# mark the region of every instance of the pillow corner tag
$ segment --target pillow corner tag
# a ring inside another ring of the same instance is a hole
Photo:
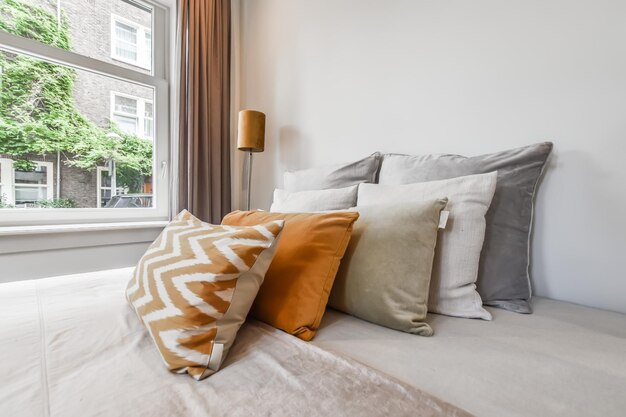
[[[451,211],[446,210],[442,210],[440,213],[440,215],[438,229],[445,229],[447,224],[450,212]]]

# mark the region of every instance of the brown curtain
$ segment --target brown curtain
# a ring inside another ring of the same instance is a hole
[[[186,209],[203,220],[218,224],[231,208],[230,149],[230,96],[231,0],[180,0],[180,50],[181,56],[179,133],[178,210]]]

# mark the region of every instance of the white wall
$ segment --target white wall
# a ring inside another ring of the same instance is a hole
[[[241,12],[241,107],[262,110],[268,114],[266,153],[256,156],[252,206],[268,208],[273,187],[281,184],[282,170],[353,160],[375,151],[415,153],[446,152],[474,155],[551,139],[556,149],[538,195],[531,269],[536,294],[626,313],[626,217],[626,2],[622,0],[472,0],[429,1],[425,0],[243,0]]]

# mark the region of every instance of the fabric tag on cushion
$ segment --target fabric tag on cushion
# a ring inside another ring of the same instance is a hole
[[[445,229],[446,227],[450,212],[445,210],[443,211],[441,211],[438,228],[441,229]]]

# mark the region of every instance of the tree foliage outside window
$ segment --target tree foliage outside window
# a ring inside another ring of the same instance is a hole
[[[0,51],[0,153],[11,156],[17,169],[34,169],[34,164],[25,159],[26,154],[44,155],[62,153],[65,164],[92,171],[111,160],[117,163],[117,183],[133,192],[141,192],[144,176],[152,175],[152,141],[124,133],[113,123],[106,127],[98,126],[81,114],[74,101],[74,85],[77,75],[74,69],[28,57]],[[59,25],[55,15],[43,8],[20,0],[0,0],[0,30],[70,51],[69,23],[64,15]]]

